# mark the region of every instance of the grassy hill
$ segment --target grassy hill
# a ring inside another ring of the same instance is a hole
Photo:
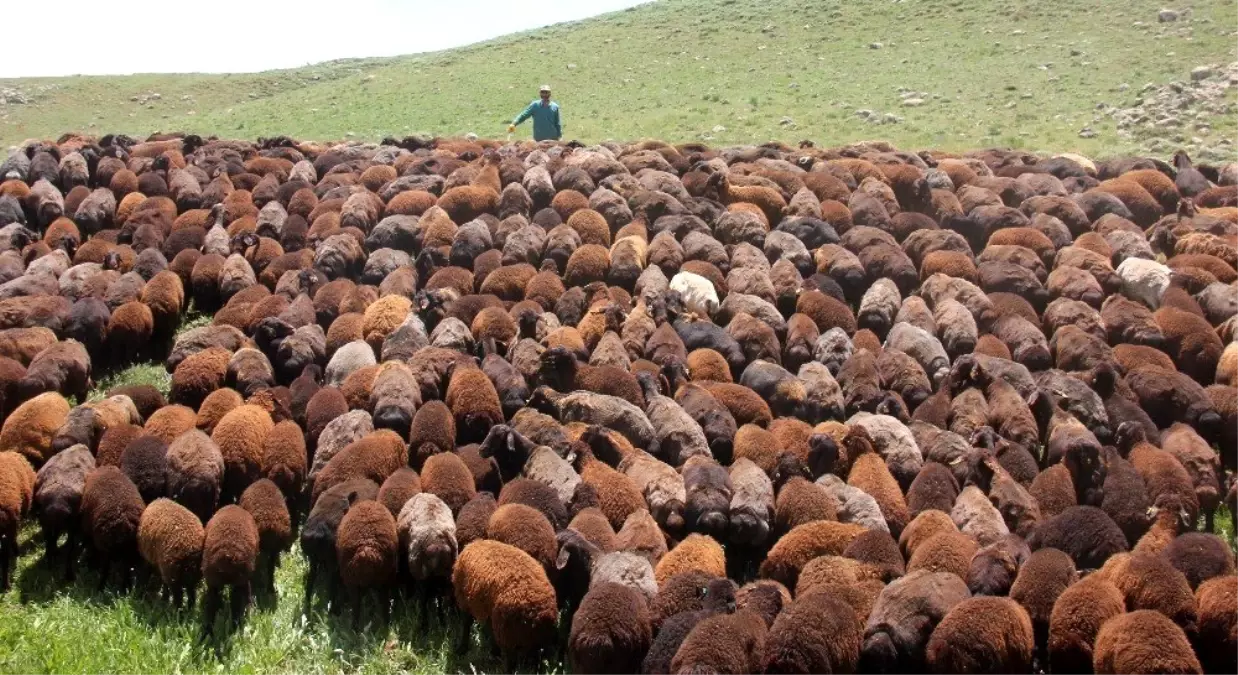
[[[410,133],[502,135],[505,122],[532,98],[537,83],[551,82],[563,107],[567,136],[586,141],[648,137],[728,143],[809,138],[828,144],[883,137],[903,146],[960,149],[994,145],[1106,155],[1147,146],[1157,136],[1167,143],[1215,149],[1217,139],[1238,136],[1238,90],[1230,87],[1209,107],[1188,100],[1182,122],[1120,135],[1109,110],[1138,104],[1145,86],[1189,81],[1193,67],[1234,63],[1238,8],[1232,0],[1197,0],[1176,3],[1183,16],[1171,23],[1157,21],[1164,1],[977,0],[664,0],[576,23],[553,26],[445,52],[384,59],[351,60],[249,75],[150,75],[0,80],[0,129],[0,144],[77,130],[145,135],[161,129],[246,137],[277,134],[323,139],[370,139]],[[169,48],[197,48],[192,38]],[[1079,137],[1085,126],[1096,132],[1092,138]]]

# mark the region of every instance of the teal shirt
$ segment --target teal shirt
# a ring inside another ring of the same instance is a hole
[[[559,111],[559,105],[551,100],[547,105],[543,105],[540,97],[531,103],[513,120],[512,125],[518,125],[532,116],[533,122],[533,131],[534,139],[538,141],[547,140],[558,140],[562,135],[562,130]]]

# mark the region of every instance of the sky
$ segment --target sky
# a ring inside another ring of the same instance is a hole
[[[75,75],[104,75],[142,73],[249,72],[293,67],[342,58],[390,56],[446,49],[559,22],[576,20],[640,4],[646,0],[227,0],[188,2],[184,0],[59,0],[53,4],[55,16],[72,17],[64,31],[24,30],[17,27],[45,25],[51,8],[39,2],[4,2],[4,53],[22,57],[0,59],[0,78]]]

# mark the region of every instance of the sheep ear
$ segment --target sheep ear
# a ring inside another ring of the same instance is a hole
[[[347,496],[347,502],[350,506],[356,502],[359,496],[358,492],[354,490],[350,492]]]
[[[565,569],[571,557],[571,553],[567,546],[562,546],[559,551],[555,563],[556,569],[561,570]]]

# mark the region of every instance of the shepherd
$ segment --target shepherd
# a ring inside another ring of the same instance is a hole
[[[549,85],[542,85],[539,90],[539,98],[531,102],[511,123],[508,128],[509,133],[515,132],[516,126],[533,117],[533,136],[536,141],[551,140],[560,140],[562,132],[559,110],[559,104],[551,100],[551,90]]]

